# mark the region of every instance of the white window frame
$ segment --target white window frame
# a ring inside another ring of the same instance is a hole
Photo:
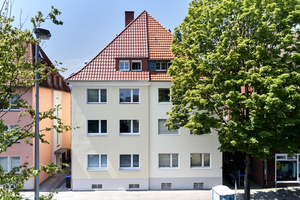
[[[57,85],[57,76],[53,76],[53,83],[56,87]]]
[[[132,89],[126,88],[119,88],[119,104],[139,104],[140,102],[140,92],[139,88],[130,88]],[[120,99],[121,101],[120,95],[121,95],[120,91],[123,90],[130,90],[130,95],[131,101],[129,102],[121,102]],[[133,91],[134,90],[138,90],[138,102],[133,102],[133,96],[134,98]]]
[[[63,78],[59,77],[59,86],[62,87],[63,87],[62,83],[62,79]]]
[[[130,71],[130,64],[129,60],[120,60],[119,63],[119,71]],[[128,69],[124,68],[123,70],[123,66],[121,70],[121,64],[123,63],[125,63],[123,64],[128,63]]]
[[[167,90],[168,89],[169,91],[169,95],[170,95],[170,91],[171,92],[170,88],[162,88],[158,88],[158,103],[161,104],[171,104],[171,97],[172,96],[168,96],[169,97],[169,101],[168,102],[160,101],[159,97],[160,91],[161,90]]]
[[[51,85],[52,85],[51,75],[47,75],[47,83]]]
[[[192,166],[191,159],[190,160],[190,169],[211,169],[211,162],[212,164],[211,159],[212,158],[211,153],[190,153],[190,159],[192,156],[192,154],[199,154],[203,155],[201,157],[202,160],[201,161],[202,166]],[[204,166],[204,154],[209,154],[209,166]]]
[[[166,62],[155,62],[155,71],[167,71],[167,63]],[[157,69],[156,66],[158,63],[160,64],[160,69]],[[166,64],[165,65],[165,69],[162,69],[162,63]]]
[[[142,61],[140,60],[132,60],[131,65],[131,71],[142,71]],[[140,63],[140,69],[136,70],[133,69],[133,63]]]
[[[140,135],[140,120],[136,119],[120,119],[119,122],[119,135]],[[128,132],[121,132],[121,121],[130,121],[130,130],[131,128],[130,132],[126,133]],[[133,121],[138,121],[138,123],[139,129],[137,133],[133,132]]]
[[[119,157],[119,170],[140,170],[140,155],[138,154],[120,154]],[[121,156],[123,155],[130,155],[131,161],[130,159],[131,163],[131,167],[121,167]],[[138,155],[139,163],[138,162],[138,167],[133,167],[133,157],[134,155]]]
[[[158,156],[158,169],[180,169],[180,158],[179,153],[159,153]],[[168,154],[170,157],[170,164],[169,162],[170,166],[168,167],[160,167],[160,158],[159,160],[161,154]],[[173,154],[177,155],[178,165],[177,167],[172,167],[173,163]]]
[[[107,170],[108,168],[108,158],[107,154],[102,154],[90,153],[92,154],[87,154],[86,158],[86,162],[87,170]],[[89,155],[98,155],[99,157],[99,167],[90,167],[88,166],[89,162],[88,164],[88,159]],[[106,156],[106,167],[102,167],[101,164],[102,166],[102,161],[101,161],[102,159],[101,158],[102,156]]]
[[[19,158],[20,163],[19,166],[21,166],[21,157],[19,156],[0,156],[2,158],[7,158],[7,162],[8,166],[7,165],[8,171],[5,171],[5,173],[7,173],[11,171],[13,169],[12,165],[11,161],[12,163],[12,158]],[[21,170],[20,168],[19,171],[15,173],[18,174],[19,174]]]
[[[107,104],[108,94],[107,96],[108,91],[107,88],[87,88],[86,91],[86,103],[89,104]],[[89,102],[88,99],[88,94],[89,90],[98,90],[98,101],[96,102],[97,101],[93,102]],[[102,95],[101,97],[101,91],[104,90],[106,91],[106,101],[102,102],[101,99]]]
[[[96,136],[107,135],[108,130],[107,129],[108,128],[107,121],[106,119],[90,119],[86,121],[86,132],[88,136]],[[99,132],[97,133],[89,133],[88,131],[89,127],[88,125],[89,121],[98,121],[99,128]],[[103,132],[102,134],[101,129],[101,121],[106,121],[106,128],[106,132]]]
[[[160,120],[165,120],[166,122],[166,119],[158,119],[158,135],[180,135],[180,131],[179,130],[181,129],[171,130],[170,129],[169,133],[161,133],[160,124]],[[167,128],[165,125],[163,126]],[[177,131],[177,133],[174,132]]]

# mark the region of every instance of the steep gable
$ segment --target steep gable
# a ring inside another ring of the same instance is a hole
[[[150,81],[150,75],[148,71],[118,71],[116,68],[116,59],[129,58],[145,59],[168,60],[173,59],[170,50],[172,39],[172,34],[167,30],[149,14],[144,10],[140,15],[127,25],[123,31],[118,35],[101,51],[88,63],[80,70],[67,78],[66,80],[73,81],[125,81],[129,80],[140,81]]]

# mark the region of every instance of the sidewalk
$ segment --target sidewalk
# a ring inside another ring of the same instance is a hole
[[[40,186],[40,195],[45,194],[50,191],[55,191],[56,188],[59,193],[54,195],[54,200],[91,200],[95,199],[108,200],[212,200],[212,190],[180,190],[158,191],[99,191],[101,190],[93,191],[71,191],[70,189],[66,188],[65,177],[71,174],[71,168],[64,168],[65,173],[57,174],[46,179]],[[256,200],[299,200],[300,191],[300,187],[277,188],[277,190],[274,188],[263,189],[253,183],[251,185],[251,199]],[[26,198],[34,200],[34,191],[24,191],[20,193]],[[244,192],[243,189],[237,189],[237,200],[244,200],[243,195]],[[234,190],[234,185],[227,185],[232,189]],[[225,186],[228,183],[224,182]]]

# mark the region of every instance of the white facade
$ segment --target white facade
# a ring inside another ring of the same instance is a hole
[[[171,103],[165,102],[159,103],[158,92],[160,88],[170,88],[171,82],[126,81],[80,82],[72,81],[72,101],[72,127],[78,126],[81,128],[73,130],[72,135],[72,190],[91,190],[95,189],[110,190],[125,190],[132,189],[136,190],[177,189],[190,189],[209,188],[222,183],[222,154],[218,149],[219,145],[216,132],[213,130],[211,134],[199,136],[190,134],[189,130],[182,128],[176,133],[169,134],[159,133],[159,119],[163,124],[163,120],[168,118],[166,112],[171,110]],[[106,103],[104,98],[103,102],[88,102],[87,91],[98,92],[100,100],[106,92]],[[123,91],[131,93],[131,100],[127,102],[120,102],[120,95]],[[195,158],[194,165],[198,163],[198,158],[202,159],[201,166],[191,166],[191,157]],[[128,132],[124,132],[121,126],[124,121],[131,128]],[[98,133],[91,132],[90,128],[96,124]]]

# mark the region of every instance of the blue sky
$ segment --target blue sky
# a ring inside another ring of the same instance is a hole
[[[68,70],[61,74],[66,78],[72,73],[78,71],[84,66],[84,62],[88,62],[98,53],[119,33],[125,28],[125,11],[134,11],[136,17],[145,10],[165,27],[173,32],[174,28],[179,25],[187,14],[190,0],[182,0],[178,1],[170,0],[84,0],[86,1],[78,0],[15,0],[12,13],[15,18],[15,22],[19,27],[20,15],[22,9],[21,21],[25,23],[23,28],[33,29],[29,18],[35,15],[38,11],[42,11],[44,14],[49,13],[52,5],[63,13],[57,18],[65,23],[61,26],[54,25],[49,21],[43,24],[41,28],[49,29],[52,35],[51,40],[43,42],[42,47],[52,62],[57,61],[63,63],[62,67],[68,68]],[[25,22],[27,16],[29,17]]]

